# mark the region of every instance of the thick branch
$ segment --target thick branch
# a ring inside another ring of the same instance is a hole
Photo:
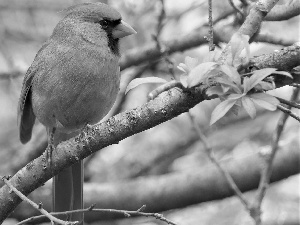
[[[300,64],[300,42],[298,42],[291,46],[283,48],[283,49],[279,51],[275,51],[271,54],[267,54],[255,57],[254,57],[250,60],[251,64],[255,65],[255,67],[259,69],[268,67],[277,68],[284,71],[290,71],[292,67],[293,68]]]
[[[267,68],[278,68],[278,70],[287,71],[291,71],[291,69],[299,65],[300,65],[300,42],[298,42],[291,46],[284,48],[283,49],[279,51],[275,51],[271,54],[267,54],[256,57],[253,57],[250,61],[250,65],[252,65],[256,68],[258,69]],[[291,79],[280,76],[278,80],[276,82],[276,87],[280,87],[285,85],[290,84]],[[300,76],[295,74],[294,76],[293,74],[294,79],[293,80],[294,83],[300,83]]]

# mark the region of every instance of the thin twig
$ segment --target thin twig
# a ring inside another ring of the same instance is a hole
[[[55,217],[49,213],[44,209],[43,209],[41,204],[38,205],[29,199],[19,191],[11,184],[10,183],[7,177],[3,176],[2,179],[5,184],[17,195],[24,201],[30,204],[31,206],[39,211],[46,217],[50,220],[53,225],[54,223],[54,222],[58,224],[65,225],[72,225],[79,224],[79,222],[77,221],[72,222],[66,221],[61,220]]]
[[[260,225],[261,223],[261,205],[270,181],[270,179],[272,172],[272,167],[274,158],[278,149],[280,139],[285,125],[288,118],[290,114],[286,113],[283,113],[280,118],[277,126],[276,131],[273,136],[271,146],[271,150],[268,155],[265,155],[265,161],[266,163],[264,168],[263,168],[261,177],[258,189],[255,200],[252,207],[252,215],[251,215],[254,219],[256,223],[256,225]],[[297,98],[299,94],[300,89],[295,89],[291,97],[291,101],[295,101]],[[291,106],[288,106],[287,110],[290,110]]]
[[[191,121],[198,135],[200,140],[201,140],[205,150],[211,162],[215,164],[220,172],[221,172],[226,179],[228,184],[235,194],[240,200],[246,209],[250,211],[250,207],[248,202],[247,200],[242,193],[227,170],[221,166],[213,154],[212,148],[211,147],[207,139],[203,133],[195,120],[194,116],[192,115],[190,111],[189,110],[188,114]]]
[[[215,48],[214,43],[213,26],[212,9],[212,0],[208,0],[208,12],[209,16],[208,18],[209,30],[208,34],[209,38],[208,36],[209,44],[209,51],[214,51]]]
[[[175,225],[177,224],[173,222],[164,217],[162,214],[156,213],[146,213],[142,211],[147,207],[144,205],[137,210],[135,211],[122,210],[110,209],[94,209],[95,205],[93,205],[85,209],[81,209],[69,211],[50,213],[50,214],[54,216],[67,215],[78,213],[97,212],[102,213],[113,213],[122,214],[126,217],[137,216],[154,217],[154,218],[162,221],[167,223],[168,224]],[[37,216],[31,217],[16,224],[16,225],[20,225],[24,224],[38,220],[45,218],[44,214],[39,216]]]
[[[14,79],[19,77],[25,74],[25,72],[17,71],[13,71],[9,72],[6,72],[0,73],[0,80],[5,79],[5,80],[8,79]]]
[[[164,22],[166,15],[164,3],[164,0],[160,0],[161,4],[161,8],[160,13],[158,17],[158,21],[156,29],[156,36],[159,37],[163,27],[164,27]]]
[[[163,92],[167,91],[175,87],[177,87],[181,89],[185,89],[181,82],[179,81],[173,80],[160,86],[155,89],[148,94],[148,100],[152,100],[156,98],[157,96]]]
[[[152,37],[154,40],[156,44],[156,48],[162,53],[166,52],[165,51],[162,47],[160,42],[159,39],[161,32],[164,26],[164,22],[166,14],[165,12],[164,1],[165,0],[160,0],[161,4],[161,8],[159,16],[157,18],[156,32],[154,36],[153,34]]]
[[[288,108],[286,108],[280,105],[278,105],[277,108],[278,109],[288,115],[300,122],[300,118],[297,114],[293,113],[290,109],[292,107],[288,106]]]
[[[296,103],[297,102],[292,102],[282,98],[278,97],[276,97],[281,103],[286,105],[291,106],[291,107],[300,109],[300,104]]]

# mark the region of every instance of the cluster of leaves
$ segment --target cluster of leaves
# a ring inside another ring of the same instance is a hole
[[[219,63],[217,59],[218,51],[211,52],[204,59],[202,63],[199,63],[198,59],[187,57],[185,59],[185,63],[180,63],[178,67],[183,73],[180,77],[180,81],[185,88],[193,88],[204,84],[207,88],[206,93],[209,96],[218,96],[221,101],[212,112],[210,124],[213,124],[230,112],[237,114],[242,107],[248,113],[251,118],[255,118],[256,114],[256,105],[272,111],[276,110],[279,103],[278,99],[264,92],[266,91],[274,89],[275,87],[272,77],[268,77],[272,74],[279,74],[292,77],[289,73],[282,71],[276,71],[276,68],[267,68],[240,75],[237,69],[238,65],[249,63],[250,50],[249,52],[249,36],[236,34],[231,39],[228,51],[229,52],[224,63]],[[137,86],[144,83],[166,83],[167,81],[161,78],[153,77],[148,77],[146,78],[139,78],[132,81],[127,88],[126,93]],[[240,57],[244,49],[245,57]]]

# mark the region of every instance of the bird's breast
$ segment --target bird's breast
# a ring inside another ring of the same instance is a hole
[[[47,126],[57,127],[67,131],[72,131],[80,128],[87,124],[93,124],[101,120],[108,112],[111,108],[116,98],[119,88],[120,75],[118,61],[118,57],[112,54],[103,54],[102,50],[84,48],[80,51],[76,50],[70,50],[65,54],[56,53],[55,63],[47,65],[40,73],[34,81],[32,89],[33,110],[40,122]]]

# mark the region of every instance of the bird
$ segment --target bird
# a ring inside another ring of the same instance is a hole
[[[115,101],[119,89],[120,77],[119,58],[120,60],[119,39],[137,32],[123,20],[119,12],[110,6],[103,3],[81,3],[63,10],[64,16],[58,23],[49,39],[45,42],[37,53],[31,65],[25,74],[18,105],[18,113],[19,135],[20,141],[24,144],[28,142],[31,138],[34,125],[36,119],[46,127],[48,140],[48,148],[55,148],[54,144],[56,136],[56,133],[67,134],[83,129],[87,126],[99,122],[108,112],[112,107]]]

